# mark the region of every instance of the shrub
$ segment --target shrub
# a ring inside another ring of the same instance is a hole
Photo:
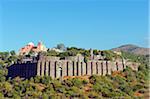
[[[88,97],[93,99],[98,98],[100,98],[100,95],[97,93],[93,91],[91,92],[89,92]]]
[[[78,78],[73,78],[72,80],[73,86],[80,88],[82,87],[82,80]]]

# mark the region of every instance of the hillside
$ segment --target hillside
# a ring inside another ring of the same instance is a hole
[[[57,79],[53,79],[49,76],[38,76],[32,77],[29,79],[23,79],[18,76],[12,79],[8,79],[7,76],[8,72],[7,67],[14,61],[16,61],[22,57],[18,56],[14,51],[9,51],[11,52],[0,52],[0,99],[50,99],[83,99],[112,99],[110,98],[118,99],[123,98],[132,99],[136,98],[149,99],[149,85],[148,87],[149,79],[149,66],[148,57],[143,56],[135,57],[139,55],[133,55],[129,53],[124,53],[122,54],[125,59],[135,60],[141,64],[138,69],[138,71],[135,71],[128,67],[122,71],[116,71],[112,72],[112,75],[100,76],[102,75],[94,75],[90,76],[86,75],[82,76],[68,76],[61,78]],[[79,49],[81,48],[76,48],[72,47],[74,48],[69,48],[68,47],[67,52],[61,53],[61,57],[72,55],[72,56],[77,54],[78,53],[83,53],[87,58],[90,54],[89,50]],[[106,58],[110,59],[115,56],[112,52],[107,50],[108,51],[103,51],[106,56]],[[57,53],[52,51],[48,51],[46,54],[50,56],[55,56],[60,54]],[[97,53],[96,50],[93,52]]]
[[[126,44],[128,45],[123,45],[119,47],[111,49],[111,50],[116,51],[121,51],[128,52],[139,55],[149,55],[149,52],[150,48],[145,48],[134,45],[130,44]]]

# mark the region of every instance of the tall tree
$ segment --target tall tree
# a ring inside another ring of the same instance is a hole
[[[11,51],[10,52],[10,53],[12,56],[16,55],[15,51],[13,50]]]
[[[66,48],[64,44],[61,43],[56,45],[58,46],[55,48],[57,48],[64,51],[66,50]]]

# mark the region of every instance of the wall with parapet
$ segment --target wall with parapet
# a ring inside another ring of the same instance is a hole
[[[124,68],[125,63],[124,65],[122,62],[100,61],[88,61],[87,63],[83,62],[73,61],[60,60],[56,61],[38,61],[37,68],[37,75],[39,76],[43,76],[48,74],[48,76],[51,76],[53,78],[57,78],[67,76],[75,76],[92,75],[96,74],[99,75],[107,75],[105,74],[111,75],[112,71],[122,71]]]
[[[36,63],[29,63],[15,64],[9,67],[8,70],[8,77],[12,77],[13,78],[17,76],[18,76],[22,77],[27,78],[33,77],[37,75],[40,76],[51,76],[52,78],[56,78],[68,76],[73,76],[94,75],[94,74],[99,75],[107,75],[105,74],[111,75],[112,71],[121,71],[127,67],[125,66],[128,66],[135,70],[138,70],[138,66],[139,64],[131,62],[127,62],[125,63],[121,61],[111,62],[113,61],[97,61],[93,60],[86,62],[86,63],[82,61],[82,62],[77,61],[61,60],[40,60]]]

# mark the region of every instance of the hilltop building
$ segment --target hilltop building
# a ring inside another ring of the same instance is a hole
[[[32,52],[37,53],[43,51],[47,51],[47,49],[45,45],[41,42],[40,43],[39,41],[37,46],[33,45],[35,44],[31,42],[29,43],[25,46],[19,50],[19,55],[24,55],[29,54],[32,50]]]
[[[123,54],[119,51],[113,51],[114,53],[118,55],[122,55]]]

